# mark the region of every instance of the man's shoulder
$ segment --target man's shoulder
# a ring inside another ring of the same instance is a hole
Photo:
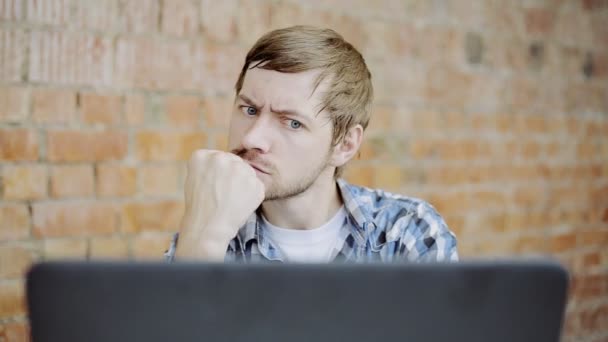
[[[409,260],[431,261],[458,260],[458,256],[456,248],[456,238],[435,208],[429,203],[419,198],[401,195],[382,190],[353,185],[343,182],[340,185],[346,206],[357,223],[361,226],[366,225],[365,233],[373,248],[380,251],[390,243],[397,242],[397,251],[392,253],[403,255]]]
[[[397,218],[406,216],[424,218],[441,218],[436,209],[429,203],[422,199],[405,195],[393,193],[382,189],[375,189],[351,184],[341,181],[341,188],[344,201],[347,208],[358,208],[366,218],[376,218],[379,216]]]

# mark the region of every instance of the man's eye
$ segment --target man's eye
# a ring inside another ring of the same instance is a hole
[[[289,124],[290,128],[294,129],[298,129],[302,127],[302,123],[296,120],[289,120],[290,122]]]
[[[245,113],[248,115],[252,116],[257,114],[257,109],[253,107],[249,106],[243,108],[245,108]]]

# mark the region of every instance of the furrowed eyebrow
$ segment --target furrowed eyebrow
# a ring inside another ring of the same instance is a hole
[[[297,117],[301,121],[307,124],[310,124],[310,118],[304,115],[296,110],[286,109],[282,109],[276,110],[271,107],[271,112],[277,114],[290,116]],[[256,108],[264,107],[253,100],[247,96],[243,94],[238,94],[238,98],[247,104]]]
[[[275,109],[271,108],[271,112],[283,115],[297,117],[299,120],[307,122],[305,123],[310,123],[310,119],[306,116],[295,110],[285,109]]]
[[[261,106],[251,99],[245,95],[241,94],[239,94],[239,98],[246,103],[257,108],[260,108]]]

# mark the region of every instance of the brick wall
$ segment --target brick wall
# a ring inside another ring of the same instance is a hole
[[[23,299],[23,273],[33,261],[65,257],[88,258],[160,258],[181,216],[185,162],[194,148],[223,148],[234,83],[246,51],[260,35],[270,29],[300,23],[332,27],[356,45],[366,57],[373,74],[376,93],[374,115],[358,160],[352,163],[346,175],[352,181],[424,198],[436,206],[459,237],[461,258],[550,255],[559,259],[571,270],[573,280],[563,341],[606,341],[608,337],[608,0],[345,1],[289,0],[0,0],[0,341],[25,341],[27,325]]]

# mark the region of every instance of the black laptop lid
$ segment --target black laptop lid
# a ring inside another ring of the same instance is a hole
[[[160,263],[56,262],[35,265],[27,276],[27,296],[33,342],[112,341],[425,341],[485,341],[555,342],[559,339],[568,283],[566,271],[556,264],[540,262],[464,262],[452,264],[401,265],[389,264],[270,265],[214,264],[179,263],[169,265]]]

